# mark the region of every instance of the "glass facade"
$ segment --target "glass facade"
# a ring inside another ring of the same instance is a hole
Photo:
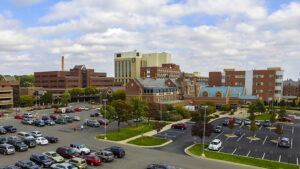
[[[129,61],[129,77],[131,77],[131,61]]]
[[[127,77],[128,76],[127,69],[127,61],[125,61],[125,76]],[[126,83],[127,83],[127,82],[126,81]]]

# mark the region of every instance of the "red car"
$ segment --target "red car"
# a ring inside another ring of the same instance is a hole
[[[291,118],[283,117],[281,118],[277,118],[277,121],[286,122],[291,122],[292,121]]]
[[[22,115],[18,114],[13,117],[16,119],[23,119],[25,117]]]
[[[103,125],[108,125],[108,121],[106,120],[101,119],[97,121],[100,123],[98,124]]]
[[[54,109],[54,113],[61,114],[62,114],[62,110],[58,109],[56,109],[55,111]]]
[[[4,113],[0,113],[0,117],[4,117]]]
[[[82,156],[79,158],[85,159],[87,164],[90,165],[100,165],[102,161],[102,159],[95,155],[84,155],[86,156]]]
[[[79,108],[75,108],[74,111],[77,111],[81,112],[83,110]]]
[[[50,115],[50,118],[53,120],[57,120],[59,118],[55,115]]]
[[[178,124],[173,124],[172,127],[174,129],[182,129],[182,130],[187,128],[187,125],[183,123],[176,123]]]
[[[67,158],[72,158],[81,156],[78,154],[80,153],[77,153],[74,149],[70,147],[62,146],[63,147],[58,147],[56,151],[56,153],[60,154],[62,157]]]

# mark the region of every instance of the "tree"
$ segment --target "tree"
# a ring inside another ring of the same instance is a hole
[[[114,106],[110,104],[106,104],[106,119],[108,119],[110,121],[115,121],[116,119],[116,112]],[[105,106],[102,106],[100,110],[100,112],[104,118],[105,116]]]
[[[22,107],[23,106],[27,106],[25,107],[29,106],[33,106],[34,104],[34,100],[31,96],[25,95],[24,95],[20,97]]]
[[[276,112],[272,112],[270,117],[270,121],[272,124],[276,122]]]
[[[160,122],[156,122],[158,121],[154,122],[154,128],[157,132],[158,134],[164,126],[164,123]]]
[[[204,105],[208,106],[212,106],[215,107],[215,104],[214,103],[210,101],[206,101],[205,103],[204,101]]]
[[[17,81],[20,81],[20,87],[33,87],[34,85],[34,75],[23,75],[19,76],[15,75],[14,77],[15,77]]]
[[[84,93],[84,89],[77,87],[72,89],[70,95],[71,93],[71,97],[83,95]]]
[[[175,107],[171,104],[167,104],[166,107],[167,111],[171,111],[175,110]]]
[[[266,111],[266,110],[265,106],[261,100],[258,100],[256,103],[256,110],[261,113],[265,113]]]
[[[125,90],[121,89],[122,90],[118,90],[112,94],[112,100],[124,100],[125,102],[126,98],[126,94]]]
[[[89,86],[85,88],[84,91],[85,95],[93,95],[99,93],[99,90],[94,86]]]
[[[67,106],[71,98],[71,97],[70,93],[66,90],[62,96],[62,103],[66,105]]]
[[[250,126],[250,130],[253,132],[253,136],[255,132],[259,129],[255,122],[256,121],[252,121]]]
[[[252,103],[250,105],[249,103],[248,109],[248,113],[253,113],[257,111],[257,107],[256,104]]]
[[[182,105],[177,105],[175,108],[176,111],[185,119],[186,119],[190,118],[190,114],[188,113],[188,109],[187,109]]]
[[[196,125],[193,125],[191,130],[192,136],[198,136],[202,141],[203,135],[203,130],[204,132],[203,123],[202,121],[199,121],[194,124]],[[214,131],[214,126],[210,123],[206,123],[205,132],[205,136],[209,137]]]
[[[235,123],[234,119],[233,119],[229,120],[228,128],[231,130],[232,133],[232,131],[235,127]]]
[[[52,104],[53,100],[53,96],[52,93],[49,93],[47,92],[43,94],[40,99],[40,102],[44,104]]]
[[[113,104],[116,114],[115,112],[115,118],[118,124],[118,132],[120,132],[120,123],[123,122],[127,122],[130,117],[132,110],[132,106],[124,101],[125,100],[114,100],[112,104]]]
[[[279,103],[279,106],[282,107],[286,106],[286,104],[285,100],[281,100]]]
[[[279,124],[277,124],[276,129],[274,131],[278,136],[279,134],[279,136],[283,134],[283,130],[281,125]]]
[[[133,110],[133,117],[136,119],[140,119],[142,117],[146,116],[146,112],[147,106],[146,101],[141,99],[140,97],[134,97],[131,99],[131,103]],[[138,120],[136,120],[136,127],[138,123]]]
[[[251,112],[249,118],[251,121],[255,121],[255,117],[256,118],[253,112]]]
[[[285,108],[280,108],[280,111],[278,113],[279,117],[287,117],[287,113]]]
[[[298,107],[299,105],[300,107],[300,98],[299,98],[295,101]]]

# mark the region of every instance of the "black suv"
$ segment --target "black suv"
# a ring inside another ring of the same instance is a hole
[[[11,125],[7,126],[4,126],[4,128],[7,132],[14,133],[18,130],[17,129]]]
[[[22,161],[18,161],[15,165],[21,168],[22,169],[41,169],[41,167],[33,162],[29,160],[24,160]]]
[[[0,137],[0,144],[4,144],[7,143],[7,139],[5,137],[1,136]]]
[[[8,144],[10,144],[14,146],[16,151],[20,151],[18,152],[23,151],[27,151],[28,150],[28,146],[22,141],[16,140],[12,140],[8,141]]]
[[[122,148],[117,146],[113,146],[104,150],[111,151],[114,155],[115,157],[122,158],[125,156],[125,150]]]
[[[46,167],[46,168],[51,166],[53,163],[53,161],[49,159],[44,155],[42,154],[37,154],[35,153],[31,155],[30,160],[41,166],[42,168]]]
[[[36,147],[36,140],[32,138],[26,138],[28,139],[24,139],[23,142],[30,148]]]

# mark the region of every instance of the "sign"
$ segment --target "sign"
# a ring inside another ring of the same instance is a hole
[[[132,61],[134,64],[136,59],[134,57],[133,59],[132,57]]]

